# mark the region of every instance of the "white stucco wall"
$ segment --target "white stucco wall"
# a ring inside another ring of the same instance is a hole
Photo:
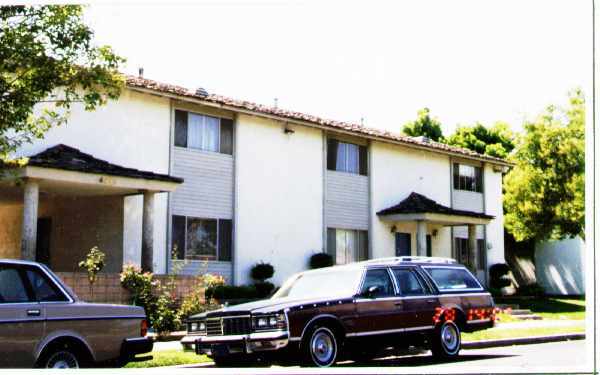
[[[536,243],[535,250],[535,270],[537,282],[545,289],[546,293],[556,295],[581,295],[585,294],[585,264],[584,260],[585,252],[585,242],[579,237],[571,239],[567,239],[559,241],[551,241]]]
[[[169,172],[169,148],[170,104],[168,99],[138,93],[125,89],[118,102],[111,102],[93,112],[87,112],[80,106],[73,106],[71,115],[67,124],[53,128],[46,134],[44,139],[36,141],[32,144],[27,144],[20,148],[17,155],[26,156],[34,154],[61,143],[78,149],[93,156],[119,165],[166,174]],[[137,199],[126,197],[125,201],[124,228],[124,251],[126,260],[139,260],[141,249],[141,228],[139,234],[136,228],[141,226],[141,198]],[[155,218],[154,251],[155,271],[162,274],[166,269],[166,261],[167,194],[161,194],[155,198]]]
[[[373,258],[395,256],[395,242],[394,235],[390,229],[392,224],[381,221],[376,212],[394,205],[406,198],[412,192],[420,193],[444,205],[450,206],[450,170],[449,157],[424,151],[413,150],[380,142],[372,142],[370,151],[371,159],[371,185],[372,205],[371,210],[372,232],[372,250]],[[428,226],[428,233],[432,233],[432,229],[438,229],[438,234],[432,240],[433,256],[451,256],[450,232],[448,228]],[[416,224],[410,223],[395,224],[398,232],[411,232],[411,249],[416,255]]]
[[[249,274],[250,268],[259,261],[270,262],[276,270],[272,282],[280,286],[285,278],[296,272],[306,269],[309,256],[323,248],[323,145],[321,130],[298,126],[287,126],[295,130],[294,134],[284,134],[282,123],[240,114],[237,120],[236,139],[236,176],[234,257],[235,265],[235,284],[250,283]]]
[[[502,173],[493,171],[492,166],[487,162],[484,167],[484,187],[485,213],[496,217],[486,226],[487,254],[487,262],[488,268],[492,265],[498,263],[505,263],[504,250],[504,238],[502,192]]]

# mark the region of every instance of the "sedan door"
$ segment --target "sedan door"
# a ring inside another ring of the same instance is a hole
[[[357,320],[356,329],[357,335],[372,335],[399,332],[399,314],[402,308],[402,300],[395,295],[395,291],[391,276],[387,268],[367,269],[361,291],[355,300],[356,306]],[[371,287],[376,287],[377,291],[372,294],[367,293]]]
[[[0,367],[32,367],[35,361],[34,354],[37,345],[44,334],[45,311],[42,305],[36,301],[25,278],[25,272],[17,265],[0,264]]]
[[[436,307],[440,306],[439,300],[436,295],[431,294],[429,289],[425,282],[415,270],[414,267],[397,267],[392,269],[393,274],[400,294],[403,298],[402,319],[403,326],[407,331],[428,329],[433,327],[433,317],[435,314]]]

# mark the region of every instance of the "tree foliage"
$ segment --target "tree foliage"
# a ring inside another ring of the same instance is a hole
[[[513,235],[517,241],[528,240],[561,239],[578,235],[584,237],[584,188],[585,150],[584,139],[585,115],[584,96],[580,89],[570,93],[568,108],[562,109],[552,106],[548,107],[534,122],[525,122],[524,127],[525,133],[519,140],[514,154],[510,159],[517,164],[505,177],[504,188],[505,226]]]
[[[86,110],[91,110],[111,99],[118,98],[125,79],[117,71],[124,59],[114,54],[109,46],[96,46],[92,43],[93,31],[83,23],[83,7],[75,5],[65,5],[45,6],[0,6],[0,160],[5,159],[24,142],[29,142],[36,138],[41,138],[50,127],[62,124],[67,120],[72,103],[82,103]]]
[[[441,124],[436,118],[430,116],[430,111],[428,108],[424,108],[418,111],[418,118],[414,121],[409,122],[404,125],[402,131],[403,134],[414,137],[423,136],[427,137],[434,141],[438,142],[443,139]]]
[[[470,126],[468,125],[459,126],[453,134],[446,139],[447,144],[469,149],[478,153],[501,158],[506,158],[515,147],[514,142],[515,135],[510,129],[509,124],[502,122],[496,122],[492,127],[488,128],[479,123]]]

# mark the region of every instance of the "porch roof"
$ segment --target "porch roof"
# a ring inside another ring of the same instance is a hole
[[[378,212],[376,214],[386,221],[419,221],[419,220],[436,222],[447,225],[483,224],[487,224],[494,216],[476,212],[456,209],[442,205],[431,199],[417,193],[413,192],[405,199],[395,205]]]

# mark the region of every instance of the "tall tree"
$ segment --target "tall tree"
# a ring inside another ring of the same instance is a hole
[[[5,159],[24,142],[29,142],[36,138],[41,138],[50,128],[66,122],[72,103],[82,103],[86,110],[93,110],[110,99],[117,99],[125,81],[117,71],[124,59],[114,54],[109,46],[95,46],[92,41],[94,32],[83,22],[83,7],[76,5],[65,5],[45,6],[0,6],[0,160]]]
[[[479,153],[501,158],[506,158],[515,147],[514,142],[515,136],[508,124],[501,122],[496,122],[492,127],[488,128],[479,123],[470,126],[468,125],[459,126],[453,134],[445,139],[447,144],[466,148],[475,151]]]
[[[424,108],[418,111],[418,116],[416,120],[407,123],[403,126],[402,133],[406,135],[415,137],[420,136],[424,136],[429,138],[434,141],[438,142],[443,139],[441,124],[436,118],[430,116],[430,111],[428,108]]]
[[[528,240],[561,239],[578,235],[584,237],[585,214],[584,193],[585,148],[584,141],[585,113],[584,97],[581,90],[576,90],[569,95],[569,105],[565,110],[550,105],[534,122],[524,123],[525,134],[519,139],[514,155],[510,159],[517,164],[505,177],[504,185],[505,228],[519,241]]]

